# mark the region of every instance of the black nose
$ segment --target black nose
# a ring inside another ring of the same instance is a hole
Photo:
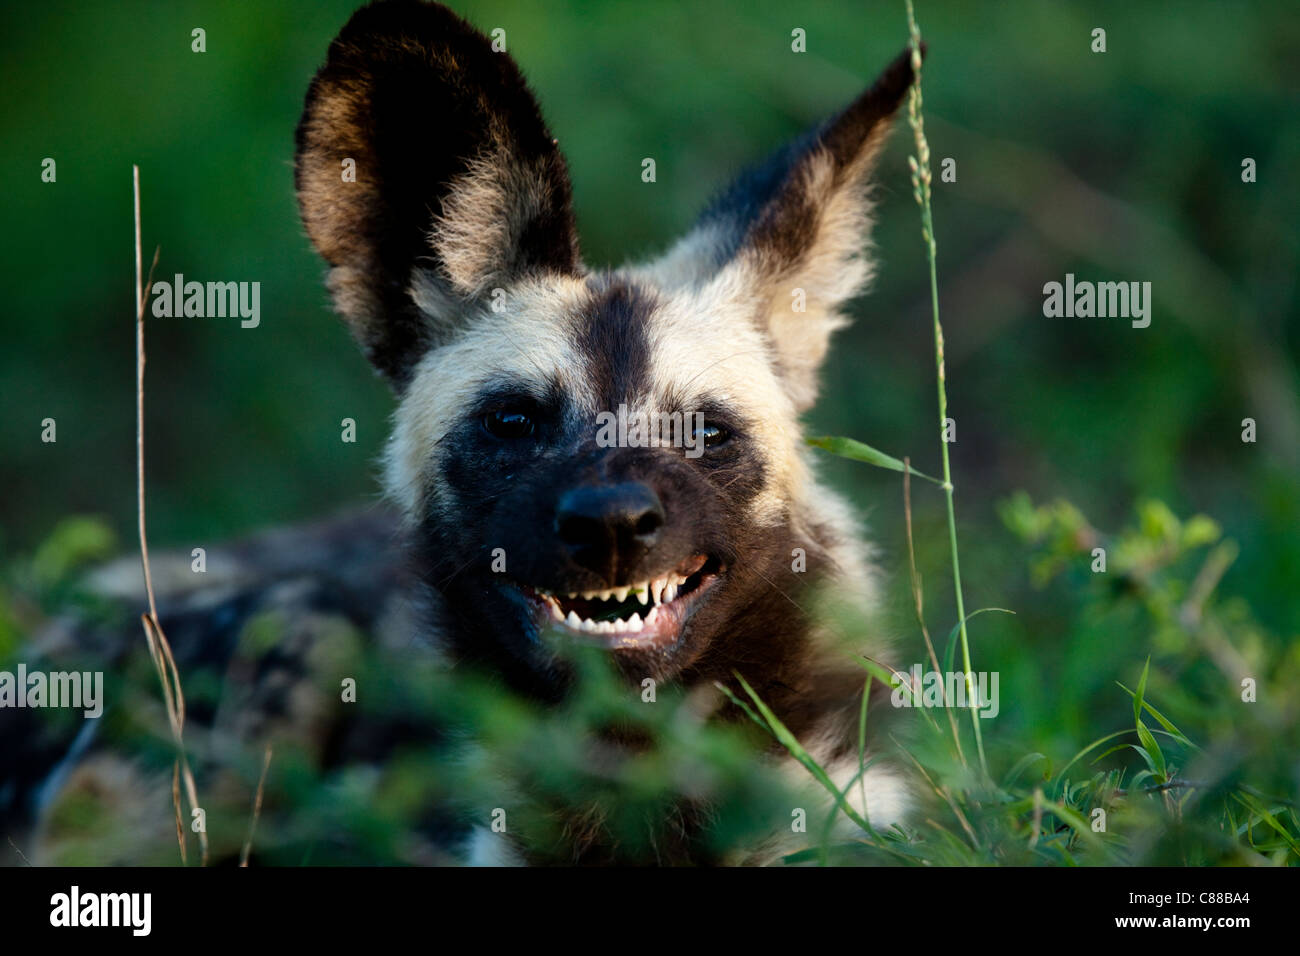
[[[610,485],[589,485],[569,490],[560,499],[556,517],[556,532],[575,562],[604,576],[611,585],[617,584],[620,572],[625,574],[657,540],[664,521],[664,511],[659,498],[651,488],[639,481]]]

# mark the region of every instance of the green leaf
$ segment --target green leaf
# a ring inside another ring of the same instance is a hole
[[[960,633],[960,623],[950,631],[945,649],[942,666],[945,674],[952,672],[957,640]]]
[[[907,679],[907,674],[902,674],[900,679],[895,677],[895,672],[870,658],[862,657],[856,659],[871,675],[892,691],[901,688],[913,708],[917,709],[921,717],[925,720],[932,730],[939,730],[938,724],[930,713],[930,708],[925,707],[923,701]]]
[[[960,622],[953,627],[949,634],[943,664],[945,673],[952,673],[955,654],[956,641],[963,623],[967,622],[976,615],[986,612],[993,611],[1014,615],[1017,613],[1006,608],[991,607],[984,607],[971,612]]]
[[[902,461],[863,443],[850,438],[834,436],[820,436],[806,438],[807,444],[822,449],[838,456],[899,472],[908,472],[942,487],[941,482],[909,466]]]
[[[869,676],[864,682],[860,707],[858,730],[858,762],[859,766],[858,779],[863,779],[867,765],[866,756],[866,731],[869,699],[871,686],[871,679]],[[864,808],[866,808],[866,798],[865,779],[861,786],[861,794]],[[852,783],[845,787],[846,794],[851,788]]]
[[[1056,776],[1056,780],[1059,782],[1063,780],[1065,772],[1086,754],[1097,747],[1108,741],[1124,735],[1132,731],[1126,729],[1109,734],[1097,739],[1077,753],[1070,761],[1066,763]]]
[[[943,665],[943,671],[945,675],[954,673],[954,664],[957,641],[963,621],[967,622],[976,615],[989,611],[996,611],[1013,615],[1017,613],[1003,608],[988,607],[975,610],[969,614],[960,622],[953,627],[949,634],[944,654]],[[951,700],[945,702],[951,705]]]
[[[40,587],[51,587],[63,581],[80,567],[109,557],[117,548],[116,536],[108,524],[99,517],[74,515],[60,520],[46,540],[40,545],[32,559],[32,574]]]
[[[1079,837],[1094,847],[1105,852],[1107,848],[1092,830],[1090,824],[1075,811],[1061,803],[1057,802],[1044,801],[1043,808],[1053,813],[1074,830]]]
[[[1137,773],[1130,782],[1127,789],[1134,794],[1140,792],[1140,786],[1149,776],[1154,780],[1154,775],[1150,770],[1145,770]]]
[[[859,662],[872,676],[883,684],[886,688],[893,689],[895,685],[895,672],[876,661],[866,657],[861,657]],[[910,685],[906,685],[909,689],[910,696]]]
[[[1147,499],[1138,505],[1140,528],[1144,536],[1152,541],[1165,544],[1176,544],[1181,535],[1181,522],[1165,503],[1156,499]]]
[[[1221,528],[1214,520],[1204,515],[1195,515],[1184,524],[1182,531],[1182,548],[1189,549],[1215,542],[1221,535]]]
[[[1144,694],[1149,671],[1150,657],[1148,656],[1143,669],[1133,701],[1134,709],[1134,720],[1140,726],[1141,724],[1140,717],[1143,706]]]
[[[1112,753],[1129,748],[1132,744],[1120,744],[1106,750],[1091,761],[1092,764],[1096,764]]]
[[[835,799],[837,803],[852,820],[867,833],[874,835],[874,831],[869,822],[854,810],[821,766],[811,757],[794,736],[768,707],[740,674],[733,671],[733,675],[750,698],[761,717],[762,721],[724,685],[716,683],[726,696],[739,706],[757,723],[766,728],[787,750]]]
[[[1199,750],[1201,748],[1184,735],[1176,726],[1150,704],[1144,701],[1142,707],[1156,719],[1167,732],[1182,744]],[[1116,682],[1125,692],[1136,699],[1136,694],[1120,682]]]
[[[1149,770],[1143,773],[1148,773],[1153,776],[1155,775],[1155,764],[1149,752],[1140,745],[1129,744],[1124,746],[1134,750],[1141,755]]]
[[[1242,793],[1235,793],[1232,797],[1256,814],[1276,832],[1280,835],[1293,852],[1300,857],[1300,846],[1295,837],[1286,830],[1273,814],[1282,808],[1269,809],[1260,801],[1251,795]]]
[[[1044,775],[1044,780],[1051,775],[1051,760],[1041,753],[1033,752],[1022,757],[1006,774],[1001,785],[1004,790],[1009,789],[1027,769],[1037,762],[1044,761],[1048,764]]]
[[[1161,783],[1168,782],[1168,777],[1164,755],[1154,737],[1142,721],[1138,720],[1136,729],[1143,746],[1142,747],[1149,756],[1152,763],[1152,769],[1158,776]]]

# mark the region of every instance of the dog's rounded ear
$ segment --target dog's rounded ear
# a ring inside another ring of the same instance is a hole
[[[330,46],[326,62],[311,82],[296,136],[295,182],[302,216],[312,242],[331,266],[330,285],[336,303],[372,363],[400,390],[423,352],[449,335],[475,298],[532,274],[581,272],[567,166],[515,62],[491,40],[443,6],[408,1],[371,4],[356,13]]]

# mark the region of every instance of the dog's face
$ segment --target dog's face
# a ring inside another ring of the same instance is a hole
[[[358,11],[336,40],[310,89],[298,133],[297,186],[307,232],[330,264],[334,300],[372,361],[401,397],[386,463],[388,490],[405,511],[418,543],[421,576],[441,597],[445,623],[461,653],[489,661],[518,681],[542,690],[557,679],[547,634],[606,646],[632,677],[726,676],[727,662],[797,628],[791,553],[801,547],[815,570],[820,540],[809,522],[807,466],[797,418],[815,397],[817,369],[841,320],[838,310],[868,279],[866,176],[912,73],[905,55],[843,113],[736,182],[666,256],[643,267],[592,272],[579,259],[566,165],[512,59],[442,6],[387,2]]]

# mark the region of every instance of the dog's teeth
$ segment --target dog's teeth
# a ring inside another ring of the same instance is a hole
[[[640,631],[643,627],[643,623],[639,613],[634,613],[631,618],[625,622],[627,631],[633,632]]]
[[[563,613],[558,603],[553,600],[548,600],[547,604],[552,618],[557,621],[563,621],[564,617]]]
[[[631,588],[629,587],[623,587],[614,590],[613,594],[616,600],[621,603],[625,601]]]
[[[666,582],[662,579],[657,579],[651,582],[651,590],[653,598],[653,602],[656,606],[660,604],[663,590]]]
[[[614,633],[623,633],[627,631],[627,623],[620,619],[618,619],[612,622]]]
[[[599,633],[614,633],[614,627],[612,623],[608,621],[601,621],[594,629]]]
[[[675,599],[678,587],[677,583],[669,583],[664,590],[664,603],[668,603]]]
[[[568,615],[565,619],[565,623],[572,628],[576,629],[580,629],[582,623],[575,611],[570,611]]]

